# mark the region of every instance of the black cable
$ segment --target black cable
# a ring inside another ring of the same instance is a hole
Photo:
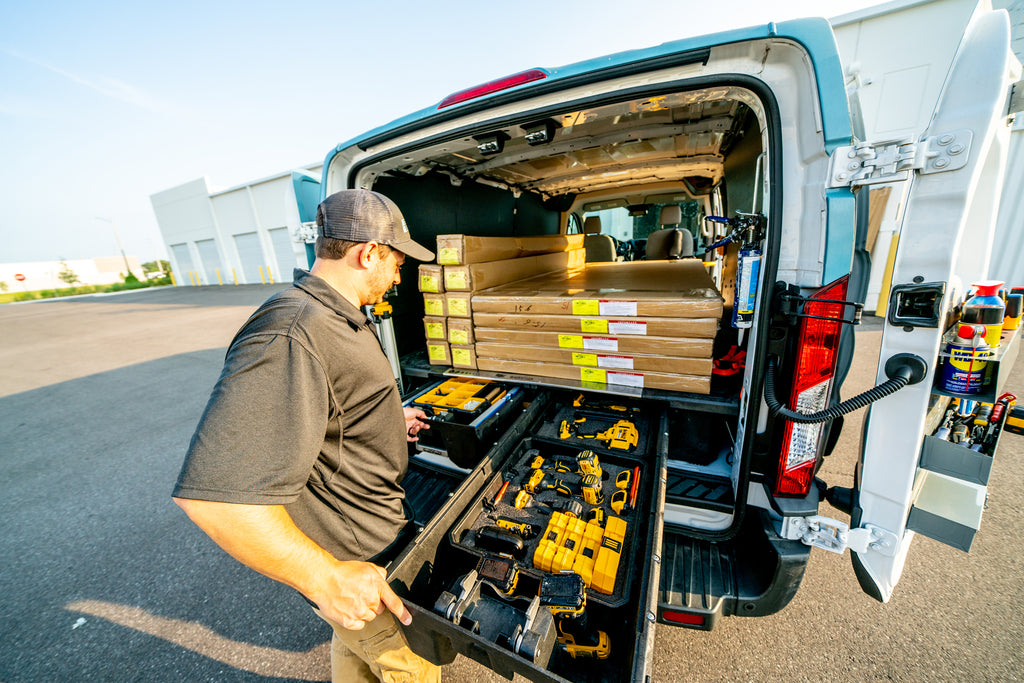
[[[841,416],[868,405],[901,389],[911,383],[913,371],[909,366],[898,366],[893,372],[893,376],[881,384],[863,393],[820,412],[809,414],[804,414],[792,411],[779,402],[775,395],[775,374],[778,362],[776,356],[769,356],[765,382],[765,400],[772,416],[780,416],[795,423],[804,424],[815,424],[833,420]]]

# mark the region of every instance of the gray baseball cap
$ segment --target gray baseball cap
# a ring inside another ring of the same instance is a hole
[[[391,199],[379,193],[362,189],[340,190],[329,196],[318,206],[316,220],[319,235],[330,238],[355,242],[376,242],[386,245],[420,261],[429,262],[434,260],[434,253],[412,240],[407,224],[398,207]]]

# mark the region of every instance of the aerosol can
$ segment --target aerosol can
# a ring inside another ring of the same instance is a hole
[[[742,330],[752,327],[757,302],[758,286],[763,258],[762,243],[765,219],[762,214],[737,213],[732,219],[714,216],[705,217],[708,221],[729,224],[732,229],[728,236],[707,248],[707,253],[730,242],[740,242],[738,257],[732,319],[732,326]]]

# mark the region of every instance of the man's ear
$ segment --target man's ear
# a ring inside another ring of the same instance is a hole
[[[360,266],[367,269],[371,267],[372,255],[376,251],[378,246],[376,242],[368,242],[356,247],[357,253],[357,261]]]

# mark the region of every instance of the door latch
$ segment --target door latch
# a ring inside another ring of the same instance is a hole
[[[946,282],[932,282],[897,285],[893,287],[890,294],[887,318],[890,324],[907,328],[919,327],[932,328],[939,327],[943,300],[946,288]]]

